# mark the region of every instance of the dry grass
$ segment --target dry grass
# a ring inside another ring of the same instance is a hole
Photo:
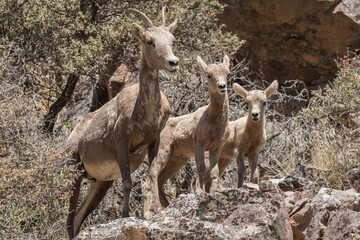
[[[69,196],[69,186],[74,174],[65,166],[66,156],[62,151],[64,141],[63,137],[51,137],[44,135],[38,127],[43,113],[37,109],[34,102],[35,96],[27,92],[23,86],[22,78],[8,65],[3,64],[0,71],[9,78],[0,78],[0,163],[1,167],[0,174],[0,234],[2,239],[46,239],[64,236],[63,229],[66,213],[66,203]]]

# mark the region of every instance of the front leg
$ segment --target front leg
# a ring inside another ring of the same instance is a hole
[[[198,180],[196,184],[196,192],[199,193],[203,192],[205,190],[204,185],[204,181],[206,170],[206,168],[204,158],[204,153],[205,149],[202,143],[197,142],[196,141],[194,145],[195,159],[197,170],[197,180]]]
[[[244,156],[242,152],[239,152],[236,159],[237,167],[238,180],[238,184],[237,187],[240,188],[242,187],[244,179],[244,177],[246,170],[244,162]]]
[[[251,182],[257,184],[259,180],[259,172],[257,171],[256,170],[258,159],[258,153],[254,154],[253,154],[248,157],[248,160],[251,173]]]
[[[209,153],[210,166],[209,167],[211,182],[211,183],[208,190],[207,188],[207,192],[211,192],[215,190],[216,190],[218,182],[219,174],[219,167],[218,165],[219,159],[221,152],[221,148],[219,148],[219,149],[211,151]]]
[[[132,188],[132,184],[130,172],[130,166],[128,154],[128,142],[126,141],[119,141],[116,146],[118,162],[122,178],[123,190],[124,195],[123,202],[123,206],[122,217],[129,217],[129,203],[130,193]]]

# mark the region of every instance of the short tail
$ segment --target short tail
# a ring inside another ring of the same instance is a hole
[[[74,152],[73,157],[70,161],[69,160],[67,165],[69,166],[73,166],[75,170],[75,180],[74,180],[71,194],[69,204],[67,220],[66,227],[67,235],[70,240],[74,238],[74,222],[76,210],[77,205],[80,192],[82,177],[83,179],[83,174],[81,173],[83,168],[81,163],[79,154],[75,153]]]

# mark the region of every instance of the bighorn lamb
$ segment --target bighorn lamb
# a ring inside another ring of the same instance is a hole
[[[210,160],[210,168],[211,176],[218,178],[218,172],[217,164],[223,144],[227,138],[228,132],[228,100],[226,80],[229,73],[229,58],[225,55],[222,63],[207,65],[199,56],[197,59],[198,64],[208,80],[208,85],[210,97],[210,102],[207,106],[203,107],[192,113],[177,117],[170,118],[160,136],[160,145],[157,157],[152,163],[149,171],[149,175],[143,189],[144,203],[144,216],[149,217],[169,204],[165,196],[163,189],[164,182],[174,175],[188,162],[191,157],[195,156],[198,178],[196,191],[200,192],[204,190],[204,179],[206,171],[206,167],[204,161],[204,152],[209,150]],[[216,179],[212,180],[216,185]]]
[[[278,82],[275,80],[265,91],[259,90],[246,91],[243,87],[235,83],[233,87],[236,93],[246,100],[248,107],[248,115],[237,120],[229,123],[230,134],[225,143],[222,149],[221,155],[218,163],[219,171],[219,176],[221,176],[226,168],[232,160],[236,159],[238,167],[237,171],[238,175],[238,187],[242,187],[244,176],[246,170],[244,162],[244,158],[248,159],[251,175],[251,181],[257,183],[258,181],[258,177],[254,177],[258,159],[258,155],[260,151],[266,143],[265,118],[265,111],[267,99],[274,94],[278,87]],[[212,183],[212,178],[207,176],[206,183],[206,188],[210,187]]]
[[[176,27],[177,20],[168,26],[165,25],[164,10],[163,8],[163,24],[157,28],[148,17],[139,11],[132,9],[130,11],[140,17],[146,24],[145,30],[134,22],[131,27],[131,32],[141,42],[142,50],[139,79],[139,83],[125,88],[114,98],[96,111],[88,114],[75,128],[69,138],[67,145],[72,153],[74,163],[84,168],[86,177],[90,180],[90,186],[86,197],[76,212],[82,176],[75,179],[74,188],[70,201],[67,224],[67,234],[70,239],[77,235],[83,221],[98,205],[115,179],[122,178],[124,196],[122,217],[129,217],[129,198],[132,185],[130,173],[136,170],[142,162],[147,151],[150,164],[157,154],[160,134],[170,115],[170,105],[165,95],[159,91],[158,70],[164,70],[171,74],[177,71],[179,61],[172,51],[172,46],[174,39],[172,33]]]

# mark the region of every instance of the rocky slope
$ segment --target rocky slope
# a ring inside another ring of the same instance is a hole
[[[121,239],[305,239],[360,239],[360,194],[353,190],[341,191],[324,188],[320,189],[316,194],[314,190],[295,191],[297,190],[283,192],[279,188],[284,179],[277,181],[263,181],[258,185],[250,184],[240,189],[222,189],[211,194],[194,194],[182,195],[178,198],[167,208],[150,219],[146,219],[138,217],[132,217],[124,219],[118,219],[107,224],[101,224],[90,227],[79,234],[77,239],[96,239],[100,240]]]
[[[305,81],[309,87],[325,83],[335,75],[337,69],[334,59],[344,56],[348,47],[351,51],[360,47],[360,1],[356,0],[299,0],[244,0],[240,1],[228,0],[222,0],[229,5],[220,17],[220,22],[226,24],[226,30],[236,33],[240,39],[244,39],[248,42],[239,50],[240,58],[247,56],[251,61],[251,68],[255,73],[260,69],[264,74],[266,80],[271,81],[276,78],[281,82],[291,79],[299,79]]]

